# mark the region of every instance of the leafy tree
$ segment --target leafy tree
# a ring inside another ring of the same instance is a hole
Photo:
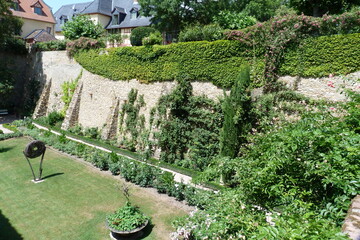
[[[229,0],[220,0],[216,1],[210,0],[189,0],[185,1],[181,0],[138,0],[142,8],[142,12],[144,16],[152,16],[151,22],[157,28],[162,31],[178,31],[184,28],[185,25],[196,23],[204,24],[208,24],[212,22],[212,17],[220,11],[224,9],[229,9],[233,2]]]
[[[10,10],[10,4],[12,4],[12,1],[8,0],[0,0],[0,43],[3,43],[4,39],[8,38],[16,34],[20,33],[22,22],[20,19],[13,16]]]
[[[15,79],[12,77],[11,71],[6,68],[7,67],[2,65],[1,67],[0,65],[0,108],[9,108],[10,98],[13,93]]]
[[[351,7],[360,5],[360,0],[290,0],[289,5],[295,9],[300,13],[304,13],[305,15],[316,16],[314,17],[319,17],[325,14],[325,13],[334,14],[340,13],[345,11],[351,8]]]
[[[232,89],[231,90],[230,95],[225,97],[222,108],[224,113],[224,121],[222,130],[220,134],[220,154],[225,157],[235,158],[239,150],[240,144],[244,142],[244,135],[248,132],[249,128],[249,108],[251,101],[250,94],[248,90],[250,83],[250,70],[249,66],[244,66],[241,71]]]
[[[252,16],[261,21],[265,21],[269,19],[274,16],[276,11],[281,5],[281,1],[279,0],[251,0],[246,6],[244,10],[244,12],[248,15]]]
[[[62,30],[65,37],[66,38],[72,40],[79,39],[80,37],[84,37],[96,39],[100,37],[104,32],[104,30],[102,26],[98,24],[95,24],[88,16],[82,15],[80,15],[75,17],[70,21],[66,22]]]

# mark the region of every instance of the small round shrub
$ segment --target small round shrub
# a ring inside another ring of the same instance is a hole
[[[132,46],[141,46],[142,44],[142,40],[144,37],[148,37],[151,33],[153,33],[157,32],[157,30],[151,27],[138,27],[134,29],[133,29],[130,36],[130,41]]]
[[[161,45],[162,41],[162,37],[160,32],[155,32],[153,33],[149,33],[151,34],[147,37],[145,37],[142,39],[142,43],[144,46]]]
[[[54,111],[50,113],[47,118],[47,122],[50,126],[54,126],[58,123],[63,121],[64,120],[64,116],[58,112]]]

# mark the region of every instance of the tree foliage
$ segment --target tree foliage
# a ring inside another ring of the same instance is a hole
[[[294,8],[300,13],[304,13],[305,15],[316,16],[314,17],[319,17],[325,14],[336,14],[341,13],[351,8],[351,7],[360,5],[360,1],[358,0],[303,0],[290,0],[289,5]]]
[[[5,39],[14,35],[20,33],[22,22],[19,18],[14,17],[9,9],[10,9],[10,4],[12,4],[12,1],[8,0],[0,0],[0,43],[3,43],[4,39]]]
[[[190,23],[208,24],[212,22],[212,17],[220,11],[224,9],[228,9],[232,2],[228,0],[221,0],[217,1],[209,0],[204,0],[200,1],[196,0],[190,0],[186,1],[180,0],[139,0],[140,6],[141,4],[143,14],[146,16],[153,16],[151,21],[160,31],[177,31],[181,30],[185,26]]]
[[[66,38],[72,40],[79,39],[80,37],[84,37],[96,39],[100,37],[104,32],[104,30],[102,26],[98,24],[95,24],[88,16],[82,15],[80,15],[75,17],[70,21],[66,22],[62,30],[65,37]]]
[[[10,100],[10,98],[13,93],[14,87],[14,83],[15,81],[12,75],[10,70],[6,68],[6,64],[5,66],[0,66],[0,108],[9,108]]]

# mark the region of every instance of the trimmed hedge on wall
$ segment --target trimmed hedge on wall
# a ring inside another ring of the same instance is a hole
[[[107,50],[92,50],[85,52],[80,52],[75,58],[86,70],[113,80],[124,80],[137,79],[142,82],[165,81],[171,81],[181,74],[188,75],[190,80],[205,81],[211,82],[220,87],[230,87],[238,74],[241,65],[248,61],[251,54],[246,51],[246,46],[237,41],[218,40],[220,41],[208,42],[204,41],[198,42],[190,42],[174,44],[164,46],[142,47],[126,47]]]
[[[356,33],[357,34],[324,36],[316,38],[311,38],[304,40],[302,44],[294,49],[288,51],[284,58],[283,63],[280,68],[281,75],[298,75],[306,77],[318,77],[327,76],[330,74],[346,74],[360,70],[360,34]]]
[[[258,56],[254,59],[251,49],[239,41],[229,40],[221,40],[213,42],[204,41],[173,44],[164,46],[142,47],[125,47],[106,50],[98,49],[80,52],[75,58],[85,69],[95,74],[114,80],[125,80],[136,79],[145,83],[157,81],[172,81],[179,75],[186,75],[191,80],[212,82],[215,86],[227,88],[231,87],[239,72],[240,67],[245,63],[252,63],[252,85],[258,87],[264,83],[264,63],[263,58]],[[301,43],[289,49],[285,54],[279,70],[280,75],[298,75],[308,77],[317,77],[326,76],[330,74],[345,74],[360,70],[360,34],[350,34],[348,35],[336,35],[313,38],[308,38]]]

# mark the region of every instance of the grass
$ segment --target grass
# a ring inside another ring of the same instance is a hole
[[[104,225],[106,214],[114,211],[125,203],[125,199],[116,186],[121,185],[123,181],[100,171],[90,166],[51,150],[47,149],[43,164],[44,168],[43,176],[46,181],[36,184],[31,182],[32,174],[22,152],[29,140],[25,138],[19,138],[0,141],[0,226],[6,230],[0,230],[0,239],[40,239],[109,239],[109,232]],[[147,227],[143,239],[168,239],[172,230],[171,223],[176,217],[186,215],[185,211],[178,208],[165,198],[151,191],[131,185],[131,197],[132,203],[138,205],[143,212],[152,218],[152,226]],[[31,159],[34,169],[38,169],[38,159]]]

